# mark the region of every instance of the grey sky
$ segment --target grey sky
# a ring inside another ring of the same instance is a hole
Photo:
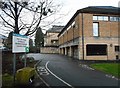
[[[53,26],[51,25],[61,25],[63,26],[67,24],[67,23],[77,10],[80,9],[90,6],[113,6],[118,7],[118,2],[120,2],[120,0],[52,0],[57,4],[63,5],[62,6],[62,7],[58,13],[48,18],[43,21],[43,24],[40,25],[43,26],[46,24],[51,24],[48,26],[43,28],[47,30],[51,27]],[[31,15],[29,13],[29,16],[25,15],[29,18],[26,20],[30,20],[32,18],[28,17]],[[56,21],[52,23],[52,24],[50,23],[54,20]],[[1,33],[5,31],[0,31]]]
[[[111,6],[118,7],[118,3],[120,0],[58,0],[58,4],[59,2],[63,3],[63,6],[60,12],[61,13],[63,13],[68,14],[64,17],[60,19],[62,20],[58,20],[62,22],[59,23],[63,23],[61,24],[65,25],[77,10],[80,9],[90,6]]]

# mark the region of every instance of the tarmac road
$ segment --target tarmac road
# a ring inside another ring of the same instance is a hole
[[[39,76],[50,86],[60,86],[73,87],[71,88],[77,87],[84,86],[92,88],[94,87],[92,86],[97,87],[104,88],[102,87],[109,88],[114,88],[112,87],[118,88],[118,79],[107,77],[106,74],[99,71],[97,71],[87,66],[87,64],[80,64],[80,61],[76,60],[72,60],[72,58],[69,58],[65,56],[54,54],[30,54],[27,56],[32,56],[37,60],[42,60],[42,62],[38,64],[37,69],[38,69],[37,71],[39,72]],[[91,86],[93,87],[90,87]]]

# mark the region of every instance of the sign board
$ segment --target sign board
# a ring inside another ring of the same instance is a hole
[[[29,52],[29,38],[26,36],[25,36],[18,34],[13,33],[12,46],[12,52],[15,53]]]

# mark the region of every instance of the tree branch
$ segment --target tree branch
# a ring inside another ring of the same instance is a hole
[[[10,11],[15,18],[15,15],[12,9],[13,8],[14,10],[14,7],[10,1],[9,4],[10,2],[10,6],[8,5]]]
[[[7,15],[13,19],[16,19],[8,13],[3,9],[1,10]]]
[[[25,28],[25,35],[31,35],[35,33],[40,25],[42,20],[47,19],[45,18],[49,17],[57,12],[56,8],[58,8],[58,6],[56,7],[54,7],[52,2],[54,1],[52,0],[40,0],[40,3],[32,2],[30,1],[29,5],[28,3],[16,2],[15,2],[11,0],[7,1],[6,2],[7,5],[6,8],[2,10],[4,14],[5,14],[11,19],[10,21],[12,22],[8,22],[6,18],[5,19],[3,15],[0,15],[0,17],[5,23],[4,27],[5,26],[6,27],[10,27],[15,31],[13,32],[20,33],[23,29],[23,32]],[[22,11],[27,11],[32,12],[32,18],[33,16],[32,20],[29,21],[31,22],[26,23],[24,23],[28,21],[21,18],[22,14],[21,15]],[[52,23],[56,21],[56,19],[54,19],[54,21]],[[14,22],[14,24],[10,23],[13,22]],[[50,9],[53,8],[53,10]]]
[[[41,13],[39,13],[40,15],[39,20],[36,26],[31,32],[29,31],[24,35],[30,35],[36,32],[37,29],[41,21],[43,15],[41,14],[43,11],[43,4],[45,3],[41,3],[41,8],[40,9]]]
[[[18,13],[18,18],[21,12],[22,12],[23,8],[21,7]]]
[[[8,22],[0,15],[0,16],[5,23],[13,28],[15,27]]]
[[[4,27],[14,30],[14,28],[10,26],[5,24],[6,23],[3,23]]]
[[[30,34],[30,32],[26,33],[26,35],[30,35],[36,32],[39,25],[41,21],[42,16],[41,14],[39,21],[36,26],[31,32]]]

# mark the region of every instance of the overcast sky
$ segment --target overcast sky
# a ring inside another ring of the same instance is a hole
[[[43,26],[48,23],[49,25],[49,22],[53,22],[51,21],[57,18],[58,18],[60,19],[58,19],[53,23],[43,29],[47,30],[51,27],[53,26],[51,25],[60,25],[65,26],[67,23],[75,13],[78,9],[80,9],[90,6],[111,6],[118,7],[118,2],[119,4],[120,0],[53,0],[56,4],[60,4],[62,7],[60,10],[60,12],[56,14],[51,17],[50,16],[47,20],[46,18],[45,20],[41,26]],[[2,32],[0,31],[2,33],[5,31]],[[59,18],[60,16],[61,18]],[[45,34],[45,31],[44,32]]]
[[[63,17],[59,20],[61,25],[65,25],[70,19],[78,9],[80,9],[90,6],[111,6],[118,7],[118,2],[119,4],[120,0],[57,0],[57,3],[62,3],[63,6],[60,12],[62,14],[63,13],[67,15]]]

